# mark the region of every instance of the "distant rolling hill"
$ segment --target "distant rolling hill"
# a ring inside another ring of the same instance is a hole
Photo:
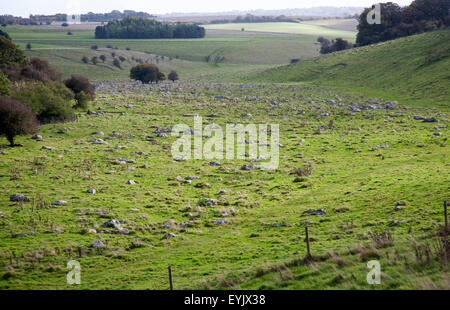
[[[272,82],[311,82],[315,84],[328,85],[360,90],[371,95],[387,96],[393,99],[400,100],[405,104],[414,104],[422,106],[437,106],[450,108],[450,30],[441,30],[402,38],[395,40],[326,55],[294,64],[275,68],[253,77],[253,80]]]
[[[251,14],[257,16],[281,16],[279,15],[290,16],[315,17],[345,17],[350,15],[359,14],[364,10],[364,7],[344,7],[322,6],[317,7],[303,8],[296,8],[272,10],[264,10],[260,9],[256,10],[250,10],[240,11],[238,10],[222,12],[200,13],[171,13],[158,15],[159,18],[184,17],[197,17],[214,16],[218,17],[223,16],[242,16],[247,14]]]
[[[313,36],[323,36],[329,38],[334,38],[339,37],[353,41],[356,39],[356,31],[352,30],[344,30],[338,29],[333,25],[327,26],[325,22],[323,24],[315,23],[300,23],[278,22],[273,22],[269,23],[236,23],[216,24],[202,25],[208,30],[228,30],[241,31],[241,29],[252,32],[282,33]]]

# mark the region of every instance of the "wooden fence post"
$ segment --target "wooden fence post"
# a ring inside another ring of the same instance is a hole
[[[448,215],[447,210],[448,202],[446,201],[444,201],[444,209],[445,223],[445,227],[447,231],[449,227],[448,226]]]
[[[306,224],[305,229],[306,238],[307,248],[307,255],[309,258],[313,256],[311,256],[310,245],[309,234],[308,230],[308,226]]]
[[[172,271],[171,266],[168,266],[169,277],[170,289],[171,290],[173,290],[173,286],[172,275]]]

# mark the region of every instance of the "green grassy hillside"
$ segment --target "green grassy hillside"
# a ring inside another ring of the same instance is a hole
[[[62,73],[64,78],[68,78],[72,74],[81,74],[93,80],[114,79],[127,79],[131,68],[138,64],[137,59],[152,63],[158,63],[159,68],[166,74],[172,70],[176,70],[183,73],[183,77],[193,71],[197,71],[201,68],[207,71],[209,66],[205,63],[197,64],[189,61],[166,57],[163,59],[154,54],[132,51],[103,48],[96,50],[92,50],[89,48],[62,48],[64,49],[52,48],[46,49],[40,48],[36,48],[26,52],[27,56],[47,59],[56,70]],[[113,60],[112,53],[116,54],[116,58],[123,56],[126,60],[122,62],[120,68],[113,65]],[[91,59],[94,56],[99,57],[103,55],[107,56],[104,63],[99,59],[96,65],[92,64]],[[81,59],[85,56],[89,59],[89,63],[84,64]]]
[[[336,53],[269,70],[252,78],[260,80],[275,82],[313,82],[319,84],[350,88],[372,95],[389,96],[408,104],[448,107],[450,100],[449,86],[450,78],[450,29],[407,37],[374,45]]]

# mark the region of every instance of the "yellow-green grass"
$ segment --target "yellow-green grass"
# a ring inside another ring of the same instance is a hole
[[[175,289],[224,288],[346,288],[373,289],[365,280],[367,262],[358,255],[344,254],[357,245],[374,245],[367,235],[369,231],[391,231],[394,244],[378,251],[383,274],[380,289],[420,289],[424,283],[440,287],[449,276],[448,269],[434,255],[432,263],[416,263],[410,238],[414,237],[420,243],[438,241],[434,235],[443,218],[442,202],[448,198],[448,122],[438,109],[409,108],[366,110],[351,116],[349,102],[364,104],[371,98],[359,93],[347,96],[332,88],[262,84],[222,83],[169,83],[130,90],[130,83],[99,86],[93,110],[103,107],[104,115],[88,115],[80,112],[77,122],[41,126],[42,143],[27,136],[16,138],[24,147],[3,148],[0,163],[0,237],[0,289],[168,289],[167,266],[172,265]],[[183,123],[193,127],[193,120],[182,115],[196,112],[210,121],[221,125],[239,123],[280,123],[280,166],[274,171],[243,171],[238,168],[249,161],[219,160],[225,169],[209,165],[207,160],[174,161],[169,147],[176,137],[154,137],[152,142],[146,139],[158,128]],[[285,271],[272,273],[264,267],[298,260],[305,257],[304,222],[309,221],[312,254],[324,257],[330,250],[340,254],[349,262],[342,267],[330,258],[307,266],[289,267],[291,276]],[[81,265],[81,284],[71,286],[66,283],[67,261],[77,259]],[[121,225],[131,234],[124,235],[101,225],[109,219],[125,220]],[[293,168],[312,164],[312,174],[294,182]],[[220,199],[219,205],[197,209],[199,200],[204,197]],[[12,193],[26,194],[33,202],[21,204],[8,201]],[[109,145],[92,144],[92,132],[102,130]],[[439,117],[440,123],[424,123],[412,119],[415,114]],[[303,215],[305,210],[319,208],[326,210],[326,215]],[[201,177],[189,184],[178,181],[177,176],[185,178],[190,175]],[[89,247],[94,240],[102,240],[106,247],[98,250]],[[120,164],[115,160],[120,157],[135,159],[135,164]],[[59,199],[68,201],[68,205],[54,206],[49,203]],[[434,126],[441,126],[442,137],[434,136]],[[220,216],[223,211],[233,207],[234,215]],[[169,231],[177,236],[168,240],[160,240]],[[229,224],[214,224],[212,220],[225,218]],[[326,98],[341,102],[342,106],[325,103]],[[97,214],[98,209],[108,209],[108,215]],[[331,114],[323,117],[312,116],[317,112]],[[42,145],[53,146],[56,150],[43,150]],[[126,146],[112,152],[106,151],[119,145]],[[184,228],[177,226],[187,220],[192,221]],[[251,119],[242,118],[241,113],[251,113]],[[91,187],[97,190],[95,195],[85,192]],[[97,234],[86,233],[89,228],[96,228]],[[373,98],[382,103],[392,98]],[[205,182],[210,184],[201,188],[194,185]],[[12,238],[18,232],[29,236]],[[110,136],[113,131],[121,132],[121,136]],[[395,205],[402,201],[402,207],[396,211]],[[218,94],[231,99],[215,99]],[[137,184],[126,184],[132,178]],[[215,112],[216,118],[206,118]]]
[[[281,22],[279,23],[238,23],[214,24],[202,25],[208,30],[233,30],[240,31],[243,27],[245,31],[267,32],[274,33],[286,33],[313,36],[322,36],[334,39],[338,37],[354,41],[356,36],[356,31],[341,30],[323,26],[304,23],[295,23]]]
[[[45,26],[23,26],[16,25],[12,26],[3,27],[5,32],[6,30],[13,40],[40,40],[44,38],[48,39],[57,40],[87,40],[95,38],[94,33],[94,29],[80,29],[75,26],[67,27]],[[72,35],[68,35],[67,32],[72,32]]]
[[[356,19],[316,19],[318,20],[304,21],[301,23],[311,25],[321,26],[329,28],[342,30],[351,31],[357,31],[358,20]]]
[[[425,106],[439,106],[443,108],[449,108],[450,96],[449,86],[450,78],[450,30],[443,30],[402,38],[395,40],[326,55],[294,64],[269,70],[262,74],[257,75],[252,79],[275,82],[310,82],[322,85],[335,86],[360,91],[370,95],[390,96],[406,104],[415,104]]]

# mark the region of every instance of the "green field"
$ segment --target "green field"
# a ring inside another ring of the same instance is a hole
[[[182,80],[210,80],[212,75],[221,80],[239,80],[241,75],[251,72],[259,72],[272,66],[290,63],[291,58],[298,58],[307,59],[318,55],[317,36],[311,35],[287,34],[237,33],[220,32],[208,33],[204,39],[161,39],[139,40],[95,40],[94,35],[94,29],[80,29],[75,26],[66,28],[53,26],[10,26],[5,29],[16,43],[24,49],[29,42],[32,46],[32,50],[26,53],[30,56],[36,56],[48,59],[53,66],[66,77],[73,73],[84,74],[89,71],[92,79],[116,78],[124,78],[128,77],[130,67],[135,63],[125,63],[122,70],[114,70],[111,56],[107,65],[103,66],[84,65],[81,61],[82,56],[92,57],[102,54],[109,56],[113,51],[129,59],[133,56],[147,60],[157,55],[175,58],[184,62],[174,63],[168,59],[161,61],[163,70],[176,68]],[[96,53],[89,48],[95,44],[100,48]],[[219,64],[213,60],[218,57],[225,57]],[[112,46],[120,51],[107,49],[107,46]],[[71,36],[67,35],[68,31],[72,32]],[[211,58],[207,64],[206,57]]]
[[[221,28],[209,29],[206,38],[186,40],[94,40],[93,29],[78,28],[9,26],[5,29],[20,46],[33,45],[25,54],[47,59],[65,78],[77,72],[95,81],[97,97],[91,104],[89,113],[77,111],[77,122],[44,125],[40,127],[41,141],[25,136],[15,138],[23,147],[8,147],[4,136],[0,143],[0,289],[168,289],[167,266],[172,266],[175,289],[449,289],[448,246],[443,248],[443,201],[449,199],[449,92],[449,31],[438,31],[319,57],[316,40],[319,35],[355,34],[341,29],[351,26],[337,21],[322,21],[315,24],[248,24],[244,32]],[[193,113],[203,116],[203,124],[280,124],[279,165],[276,170],[244,169],[243,165],[258,165],[265,159],[202,159],[179,161],[171,155],[171,146],[176,139],[170,132],[175,124],[193,125]],[[146,85],[128,80],[130,68],[137,63],[133,58],[158,64],[165,73],[173,69],[179,71],[181,81]],[[366,282],[369,260],[379,260],[382,269],[381,284],[374,287]],[[67,263],[72,259],[81,263],[81,285],[67,285]],[[80,58],[107,55],[106,63],[83,64]],[[10,194],[24,194],[32,201],[23,203],[10,201]],[[312,257],[306,257],[305,226],[309,229]],[[111,53],[125,57],[120,69],[113,66]],[[206,56],[226,58],[223,62],[205,61]],[[106,224],[110,219],[119,221],[120,229]],[[310,209],[322,209],[321,214],[306,214]],[[302,58],[298,64],[288,65],[291,58]],[[204,198],[215,199],[211,205],[203,205]],[[65,204],[52,204],[63,199]]]
[[[358,20],[354,19],[313,19],[315,20],[305,21],[301,22],[304,24],[320,26],[329,28],[334,29],[350,31],[354,32],[357,31]]]
[[[238,23],[214,24],[202,25],[208,30],[231,30],[240,31],[243,27],[245,31],[265,32],[274,33],[284,33],[297,34],[311,36],[322,36],[332,38],[340,37],[345,39],[354,40],[356,36],[356,32],[354,31],[335,29],[321,25],[317,25],[304,23],[295,23],[281,22],[279,23]]]

